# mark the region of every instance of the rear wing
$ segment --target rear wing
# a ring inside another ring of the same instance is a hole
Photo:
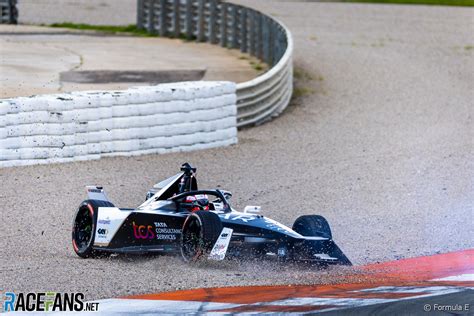
[[[95,200],[107,201],[110,202],[103,188],[104,187],[96,186],[86,186],[87,193],[88,197],[88,199]]]
[[[179,181],[184,174],[181,172],[160,182],[155,184],[152,189],[149,190],[146,195],[146,201],[138,207],[139,209],[143,208],[154,201],[164,196],[163,200],[173,196],[174,191],[178,192]],[[174,185],[176,190],[170,190]]]

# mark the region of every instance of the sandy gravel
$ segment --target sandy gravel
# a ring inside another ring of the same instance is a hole
[[[32,291],[37,290],[84,291],[90,299],[138,293],[207,286],[277,283],[314,283],[332,281],[345,270],[309,271],[249,263],[228,263],[205,267],[190,267],[171,257],[117,257],[99,260],[81,260],[73,254],[70,244],[70,226],[74,209],[85,196],[84,185],[97,183],[105,186],[112,200],[119,206],[135,206],[141,202],[146,191],[155,181],[173,173],[181,162],[188,161],[198,166],[200,183],[203,187],[219,185],[233,191],[235,206],[262,204],[264,213],[289,225],[298,215],[316,213],[326,216],[332,225],[334,238],[356,265],[361,264],[470,248],[474,247],[473,199],[474,193],[474,146],[473,101],[474,65],[473,10],[469,8],[380,6],[355,4],[290,3],[265,1],[258,4],[260,8],[284,21],[294,33],[296,45],[295,64],[307,72],[299,90],[304,96],[296,100],[283,116],[265,125],[240,132],[240,144],[229,148],[169,155],[106,159],[90,162],[5,169],[0,170],[2,217],[0,224],[0,270],[1,290]]]

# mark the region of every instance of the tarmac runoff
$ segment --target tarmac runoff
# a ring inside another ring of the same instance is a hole
[[[421,314],[425,312],[455,312],[461,314],[472,314],[474,310],[474,249],[464,251],[407,259],[363,266],[359,270],[356,276],[359,282],[317,286],[305,285],[292,285],[235,287],[200,289],[163,293],[139,295],[107,300],[99,300],[99,311],[104,314],[118,312],[127,313],[136,315],[141,314],[256,314],[267,313],[290,314],[302,314],[345,315],[360,314],[367,315],[375,312],[379,315],[394,315]],[[348,280],[355,276],[348,276]]]
[[[218,46],[205,43],[186,42],[179,39],[174,39],[120,35],[113,35],[90,31],[75,31],[67,29],[21,25],[0,25],[0,98],[89,90],[122,90],[132,86],[184,81],[217,80],[240,82],[251,80],[260,73],[249,63],[258,61],[254,58],[237,50],[223,49]]]

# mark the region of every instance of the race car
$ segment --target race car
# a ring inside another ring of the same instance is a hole
[[[260,206],[248,206],[241,212],[235,211],[228,202],[233,194],[224,190],[199,190],[195,174],[197,170],[186,162],[181,168],[181,172],[155,185],[146,195],[146,201],[135,209],[117,208],[109,201],[103,187],[87,186],[88,199],[82,202],[75,213],[72,230],[72,243],[75,253],[82,258],[103,256],[108,253],[173,253],[181,256],[184,261],[192,263],[202,260],[215,260],[251,258],[276,260],[280,262],[294,261],[322,265],[332,264],[351,265],[350,261],[332,239],[331,230],[327,221],[320,215],[307,215],[298,217],[291,228],[260,214]]]

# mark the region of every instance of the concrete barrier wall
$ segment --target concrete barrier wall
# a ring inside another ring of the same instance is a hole
[[[122,91],[110,92],[76,92],[72,93],[0,100],[0,167],[97,159],[105,156],[134,155],[192,150],[237,144],[236,114],[236,85],[230,82],[185,82],[146,87],[137,87]]]

